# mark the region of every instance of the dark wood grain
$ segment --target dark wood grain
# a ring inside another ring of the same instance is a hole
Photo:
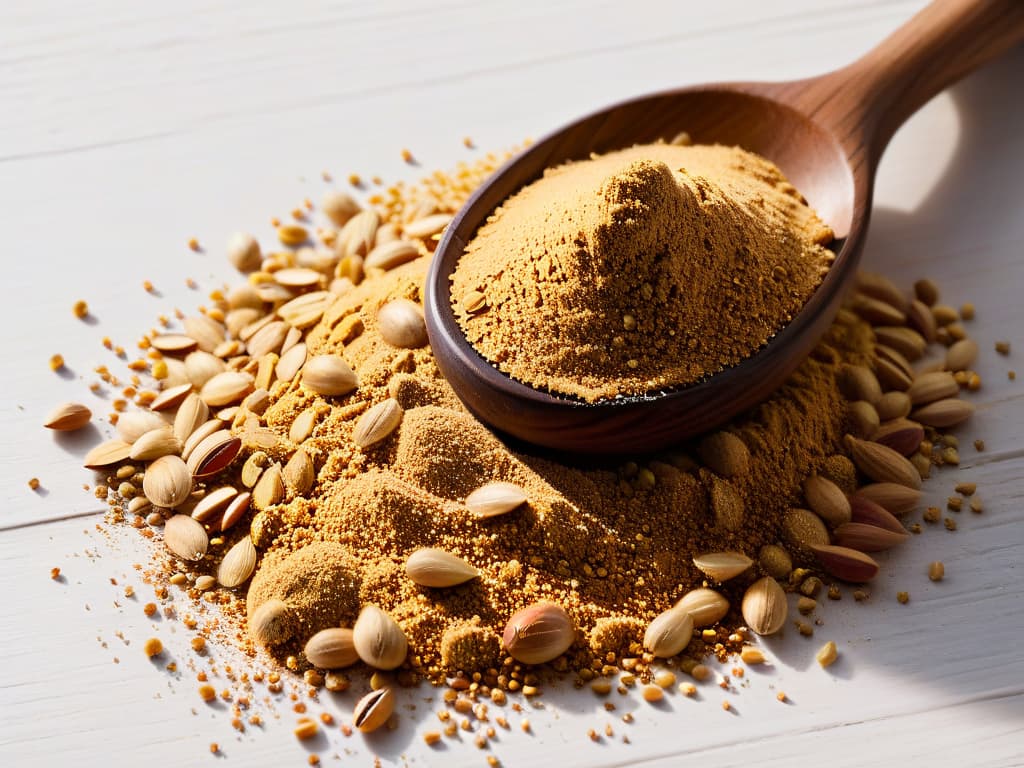
[[[548,136],[514,158],[480,188],[449,226],[428,271],[425,304],[428,334],[438,365],[464,403],[477,417],[501,431],[534,444],[575,453],[645,452],[670,445],[715,427],[767,398],[808,354],[831,323],[857,267],[870,214],[875,169],[887,143],[899,125],[930,98],[957,79],[1024,39],[1024,0],[939,0],[926,8],[867,55],[847,67],[816,78],[785,83],[736,83],[699,86],[638,98],[592,114]],[[697,143],[735,144],[774,161],[837,233],[835,264],[797,317],[753,356],[705,381],[662,394],[587,404],[536,390],[496,370],[468,344],[452,313],[449,277],[477,228],[503,200],[540,176],[545,168],[590,155],[668,138],[685,129]]]

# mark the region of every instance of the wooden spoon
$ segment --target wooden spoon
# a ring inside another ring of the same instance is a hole
[[[793,82],[701,85],[639,98],[605,109],[562,128],[513,158],[478,190],[448,226],[427,275],[425,303],[428,334],[439,368],[468,408],[481,420],[512,436],[557,450],[591,453],[642,452],[661,448],[715,427],[768,397],[809,353],[832,322],[855,273],[868,225],[876,166],[893,132],[937,92],[1024,39],[1024,0],[936,0],[861,59],[833,73]],[[466,340],[452,312],[449,277],[479,226],[504,200],[554,165],[637,144],[669,139],[684,130],[698,143],[737,145],[774,161],[837,235],[835,264],[798,315],[756,354],[702,382],[662,394],[588,403],[546,393],[514,380],[491,365]]]

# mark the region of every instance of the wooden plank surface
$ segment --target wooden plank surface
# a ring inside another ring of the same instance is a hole
[[[806,76],[846,63],[911,15],[923,3],[724,0],[713,4],[568,0],[501,5],[485,3],[182,2],[171,5],[46,1],[4,9],[0,34],[0,210],[4,211],[6,286],[13,299],[4,336],[8,362],[0,408],[3,505],[0,509],[0,590],[14,605],[0,614],[0,643],[9,664],[0,681],[0,763],[7,765],[205,765],[211,740],[237,765],[304,765],[305,753],[290,734],[295,716],[281,703],[265,729],[237,736],[224,715],[199,704],[193,669],[174,676],[146,662],[138,646],[155,633],[184,664],[189,633],[177,622],[152,622],[141,613],[146,589],[132,567],[146,552],[132,535],[111,543],[94,532],[96,500],[81,489],[83,440],[57,438],[38,427],[48,406],[65,399],[89,399],[90,368],[113,358],[98,342],[105,334],[127,347],[163,313],[198,306],[208,290],[231,278],[221,245],[239,227],[270,236],[269,217],[325,190],[320,171],[407,178],[475,156],[460,143],[469,134],[483,150],[500,149],[594,108],[637,93],[698,81]],[[933,765],[1003,766],[1024,764],[1024,603],[1020,567],[1024,552],[1024,381],[1006,378],[1024,350],[1024,220],[1021,216],[1024,50],[1017,51],[934,100],[898,134],[883,161],[866,259],[905,284],[926,273],[942,282],[951,303],[973,300],[980,310],[970,330],[982,341],[977,417],[966,430],[962,464],[928,485],[929,500],[941,503],[958,479],[977,481],[986,507],[983,516],[962,515],[957,533],[929,528],[886,563],[867,604],[829,603],[813,641],[788,633],[768,644],[774,663],[729,694],[734,713],[720,710],[725,691],[707,685],[696,702],[673,696],[662,711],[622,696],[611,714],[594,697],[569,690],[546,691],[543,710],[529,712],[533,733],[500,732],[494,751],[504,765],[790,765],[816,759],[856,766],[926,759]],[[424,747],[419,735],[437,723],[430,715],[402,717],[398,732],[367,741],[334,734],[323,761],[369,764],[371,751],[393,764],[484,765],[484,755],[468,740],[439,752]],[[827,673],[816,668],[812,653],[825,639],[837,639],[844,660]],[[98,323],[80,324],[69,310],[77,298],[88,299]],[[45,367],[51,353],[63,352],[74,375],[61,379]],[[932,585],[923,573],[934,558],[946,562],[947,581]],[[616,735],[595,746],[585,734],[608,723]],[[411,695],[419,711],[437,709],[423,689]],[[997,337],[1016,345],[1010,359],[992,352]],[[423,165],[411,169],[399,159],[403,146],[412,149]],[[208,248],[196,255],[185,244],[194,235]],[[912,592],[909,606],[894,602],[899,588]],[[342,716],[352,698],[326,703]],[[43,480],[43,494],[26,488],[32,475]],[[47,578],[52,566],[62,567],[66,583]],[[968,447],[974,436],[986,439],[984,454]],[[122,596],[126,582],[139,589],[137,601]],[[184,287],[186,274],[201,282],[200,293]],[[141,290],[148,278],[161,295]],[[781,688],[793,704],[774,701]]]

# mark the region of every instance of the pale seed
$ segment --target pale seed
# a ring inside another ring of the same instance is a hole
[[[412,553],[406,561],[405,568],[407,575],[417,584],[428,587],[443,588],[460,585],[479,576],[479,571],[464,560],[443,550],[434,548],[421,548]]]
[[[303,267],[294,267],[277,270],[273,274],[274,279],[277,284],[290,289],[307,289],[320,286],[324,276],[319,272],[314,269]]]
[[[348,628],[333,627],[319,631],[308,640],[304,648],[304,653],[308,661],[316,667],[327,670],[349,667],[359,661],[359,657],[354,645],[353,630]]]
[[[185,462],[177,456],[166,455],[157,459],[146,469],[143,481],[143,490],[146,497],[154,506],[172,509],[185,502],[192,490],[192,477]]]
[[[412,301],[400,298],[388,302],[381,307],[377,314],[378,329],[385,342],[394,347],[412,349],[424,346],[427,342],[426,326],[422,310],[419,305]]]
[[[208,575],[202,575],[197,578],[195,582],[195,588],[200,591],[207,591],[217,584],[217,580],[215,577]]]
[[[687,646],[692,638],[694,626],[693,615],[688,611],[677,606],[670,609],[658,615],[649,625],[645,632],[643,644],[647,651],[656,657],[669,658],[682,652]]]
[[[153,337],[150,342],[151,347],[156,349],[165,354],[176,355],[183,355],[195,349],[198,345],[196,339],[184,334],[163,334]]]
[[[58,406],[48,415],[44,423],[45,427],[58,431],[71,431],[79,429],[88,424],[91,419],[91,410],[86,406],[79,403],[69,402]]]
[[[766,576],[752,584],[745,593],[741,605],[741,610],[745,623],[758,635],[770,635],[779,631],[784,625],[788,610],[785,592],[774,578]]]
[[[227,506],[237,495],[237,490],[230,486],[223,486],[209,492],[196,504],[191,513],[192,517],[201,522],[205,522],[223,511]]]
[[[911,362],[921,358],[927,346],[927,342],[916,330],[900,325],[895,326],[875,326],[874,331],[877,342],[894,349]]]
[[[562,607],[550,602],[539,602],[526,607],[515,613],[508,622],[503,633],[503,645],[512,657],[525,664],[542,664],[553,660],[567,651],[574,641],[576,635],[574,623],[568,614]]]
[[[380,269],[386,271],[420,257],[420,251],[414,244],[401,240],[393,240],[376,246],[367,255],[364,262],[364,269]]]
[[[161,392],[150,404],[150,409],[157,412],[171,410],[180,406],[192,391],[193,387],[191,383],[186,383],[180,385],[168,388]]]
[[[228,588],[234,588],[246,582],[254,572],[257,558],[257,553],[250,537],[246,536],[237,542],[226,554],[218,567],[217,578],[220,584]]]
[[[221,324],[202,314],[186,317],[183,322],[185,334],[195,339],[201,350],[212,353],[217,346],[225,340],[225,329]]]
[[[526,502],[528,498],[526,492],[517,485],[509,482],[495,481],[480,487],[467,496],[465,503],[470,512],[480,518],[488,518],[511,512]]]
[[[200,523],[187,515],[178,514],[172,516],[165,522],[163,535],[165,545],[173,553],[185,561],[196,561],[202,559],[206,554],[209,542],[206,532]]]
[[[243,465],[240,478],[243,484],[246,488],[250,488],[254,487],[263,471],[270,464],[270,460],[267,454],[262,451],[254,451],[246,460]]]
[[[880,417],[875,407],[865,400],[858,400],[847,404],[847,424],[851,433],[862,438],[869,438],[878,428],[880,424]]]
[[[329,354],[314,356],[306,360],[302,373],[302,382],[305,387],[320,395],[327,396],[339,396],[347,394],[357,388],[358,382],[356,374],[345,360],[340,355]]]
[[[412,238],[425,239],[441,232],[450,222],[452,218],[451,214],[443,213],[426,216],[408,224],[404,228],[404,235]]]
[[[226,371],[227,366],[221,358],[209,352],[198,350],[188,355],[184,361],[185,370],[189,380],[197,390],[201,390],[206,383],[215,376]]]
[[[129,457],[135,461],[146,461],[153,460],[165,455],[180,454],[182,447],[182,443],[174,434],[169,424],[143,434],[133,443]]]
[[[84,458],[83,463],[86,468],[97,470],[128,459],[131,451],[131,445],[123,440],[108,440],[96,446],[88,452]]]
[[[693,563],[698,569],[710,578],[719,582],[723,582],[735,577],[749,569],[753,563],[750,558],[738,552],[719,552],[717,553],[709,553],[693,557]]]
[[[228,505],[224,512],[219,528],[222,531],[226,531],[236,524],[249,509],[251,494],[248,492],[242,492],[237,495]]]
[[[187,395],[179,407],[175,417],[173,427],[174,435],[184,444],[199,426],[207,422],[209,415],[209,409],[205,402],[196,393],[192,392]]]
[[[244,272],[250,272],[259,269],[262,259],[261,249],[256,239],[250,234],[238,232],[232,236],[227,245],[227,257],[230,263],[238,270]]]
[[[407,639],[402,629],[392,617],[375,605],[367,605],[362,609],[353,628],[353,643],[360,659],[370,666],[382,670],[391,670],[401,665],[406,658],[408,647]]]
[[[291,457],[282,470],[282,478],[287,488],[296,496],[304,496],[311,488],[315,478],[315,472],[312,460],[304,449],[299,448]]]
[[[254,377],[248,373],[232,371],[223,371],[210,379],[201,387],[200,396],[207,405],[212,407],[229,405],[240,402],[243,398],[255,389]]]
[[[908,324],[921,334],[927,343],[932,343],[936,340],[937,324],[931,310],[925,303],[916,298],[911,304],[909,309],[907,318]]]
[[[224,423],[218,418],[212,418],[196,427],[186,440],[185,440],[181,455],[184,460],[188,461],[196,448],[200,444],[209,436],[223,429]]]
[[[364,450],[386,439],[398,426],[401,422],[404,412],[398,401],[392,398],[388,398],[373,406],[360,417],[353,430],[353,440],[357,446]]]
[[[275,372],[278,379],[285,382],[291,382],[302,368],[306,360],[307,352],[307,347],[305,343],[298,343],[292,347],[279,358],[276,367]]]
[[[385,687],[372,691],[357,702],[353,711],[353,723],[358,730],[365,733],[372,732],[387,723],[394,711],[395,697],[392,687]]]
[[[295,419],[289,429],[289,438],[293,443],[300,444],[306,440],[312,433],[316,425],[317,419],[317,412],[315,408],[309,407],[301,412]]]
[[[278,599],[270,599],[254,609],[248,621],[249,634],[258,642],[268,645],[279,645],[290,639],[293,633],[293,613],[286,603]]]
[[[264,326],[248,340],[246,347],[248,354],[254,358],[259,358],[270,353],[279,353],[288,333],[289,325],[283,321],[272,321]]]
[[[252,491],[252,502],[258,510],[263,511],[281,502],[285,495],[285,488],[280,464],[274,463],[263,472]]]
[[[117,424],[117,431],[122,440],[131,444],[144,434],[152,430],[168,426],[169,422],[162,415],[149,411],[132,411],[120,415]]]
[[[692,617],[694,626],[698,628],[712,626],[722,620],[729,610],[729,601],[723,596],[710,588],[697,588],[686,593],[673,607],[688,614]]]
[[[881,274],[871,272],[859,271],[856,277],[856,287],[861,294],[886,303],[898,310],[905,312],[908,302],[903,293],[893,281]]]
[[[876,403],[882,396],[881,388],[875,375],[867,366],[848,364],[844,364],[840,371],[838,382],[842,393],[850,401],[862,400],[872,404]]]

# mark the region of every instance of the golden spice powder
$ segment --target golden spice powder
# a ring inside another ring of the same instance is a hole
[[[535,387],[588,400],[649,393],[697,382],[752,355],[793,318],[820,282],[834,255],[825,247],[833,235],[773,163],[736,147],[643,145],[559,166],[506,200],[470,241],[452,276],[453,307],[460,326],[477,351],[509,375]]]

